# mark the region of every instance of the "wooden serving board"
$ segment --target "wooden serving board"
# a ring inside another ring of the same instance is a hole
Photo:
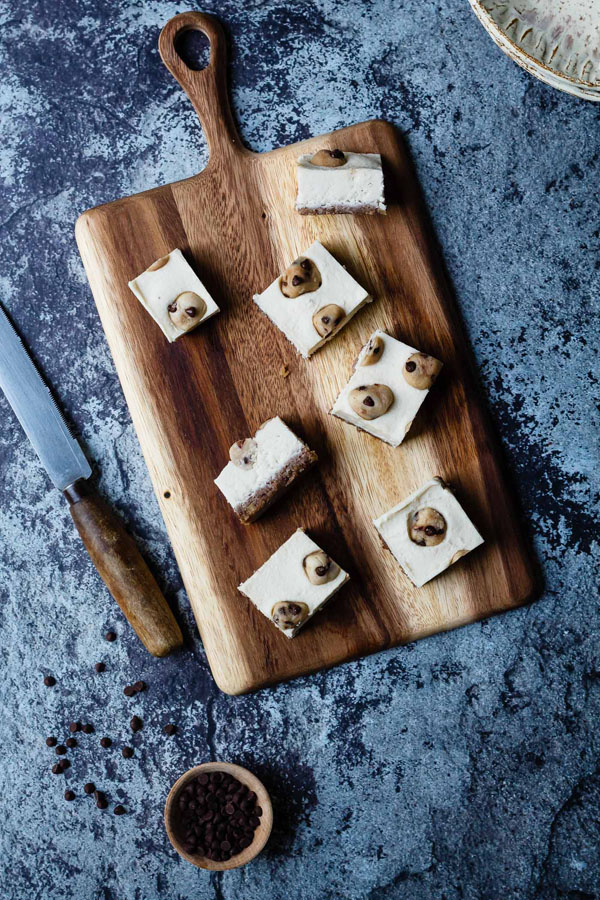
[[[196,176],[90,210],[78,219],[75,235],[215,680],[225,692],[238,694],[473,621],[526,602],[534,590],[534,568],[520,536],[519,519],[504,481],[460,322],[436,257],[414,172],[395,128],[382,120],[371,121],[259,155],[241,146],[227,100],[224,35],[215,18],[190,12],[168,21],[158,42],[163,61],[188,94],[199,115],[211,149],[208,167]],[[445,367],[405,442],[397,450],[327,414],[362,345],[377,326],[444,361]],[[334,339],[307,362],[252,302],[252,293],[263,290],[313,240],[319,239],[376,298]],[[437,473],[450,482],[487,543],[425,587],[416,589],[381,544],[371,521]],[[293,640],[286,639],[236,589],[298,526],[303,526],[351,574],[351,583]],[[263,421],[277,413],[319,453],[320,464],[255,525],[242,526],[214,485],[233,441],[253,434]],[[323,147],[383,154],[389,210],[386,216],[300,216],[294,210],[296,156]],[[175,247],[181,248],[221,307],[221,314],[171,345],[128,288],[128,281]],[[211,41],[211,63],[202,71],[190,71],[174,50],[175,38],[185,29],[201,29]],[[292,370],[286,379],[280,374],[284,363]]]

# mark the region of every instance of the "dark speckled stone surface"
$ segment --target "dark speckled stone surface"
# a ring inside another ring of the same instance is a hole
[[[231,73],[233,99],[244,140],[259,150],[382,115],[403,129],[416,165],[533,541],[545,572],[545,596],[531,607],[243,699],[221,695],[210,676],[74,242],[73,225],[78,213],[98,203],[192,174],[206,163],[206,145],[191,105],[161,64],[156,49],[159,26],[184,6],[164,0],[6,0],[1,6],[0,293],[100,472],[100,486],[134,530],[187,631],[187,650],[175,659],[153,660],[140,648],[91,566],[70,522],[65,503],[52,488],[5,402],[0,397],[0,680],[2,764],[0,768],[0,896],[5,900],[154,900],[288,900],[589,900],[600,897],[600,657],[598,639],[598,336],[598,191],[600,109],[533,81],[495,48],[463,0],[318,0],[293,3],[223,0],[206,5],[226,22],[233,45]],[[195,762],[217,758],[244,763],[262,776],[274,799],[276,829],[265,853],[245,870],[209,876],[179,859],[166,840],[161,819],[163,801],[173,779]],[[52,776],[47,734],[63,737],[72,718],[95,722],[96,735],[82,736],[67,776]],[[81,789],[89,779],[106,790],[112,806],[101,813]],[[123,685],[144,678],[150,689],[134,702],[122,696]],[[144,718],[144,730],[131,739],[127,723],[134,709]],[[179,735],[167,740],[161,728],[169,720],[179,723]],[[130,739],[137,755],[124,761],[119,747]],[[113,645],[101,638],[109,625],[120,635]],[[78,794],[74,803],[62,800],[66,783]],[[41,686],[47,672],[58,678],[53,690]],[[115,740],[110,751],[98,746],[103,733]],[[113,816],[115,802],[126,805],[128,816]],[[93,672],[97,660],[107,661],[104,675]]]

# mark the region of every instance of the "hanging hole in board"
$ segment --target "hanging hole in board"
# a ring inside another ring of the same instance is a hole
[[[210,62],[210,42],[206,35],[201,31],[196,29],[186,29],[178,34],[174,44],[176,52],[188,68],[194,71],[199,71],[206,68]]]

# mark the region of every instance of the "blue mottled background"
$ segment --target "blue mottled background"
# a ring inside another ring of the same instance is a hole
[[[187,650],[176,659],[154,660],[141,650],[88,561],[60,496],[54,492],[2,397],[0,401],[0,649],[1,655],[0,894],[4,900],[154,900],[288,900],[589,900],[600,897],[600,659],[598,641],[598,296],[600,107],[555,92],[522,72],[496,49],[463,0],[301,0],[291,3],[225,0],[205,4],[225,20],[232,44],[231,85],[242,136],[259,151],[372,117],[385,117],[401,127],[413,155],[545,578],[545,596],[529,608],[249,697],[221,695],[211,679],[75,245],[72,224],[90,206],[198,172],[207,161],[206,145],[191,105],[159,61],[157,39],[161,24],[185,6],[166,0],[5,0],[1,4],[0,293],[101,473],[100,485],[136,534],[187,630]],[[239,761],[261,774],[275,801],[275,832],[265,853],[247,869],[209,876],[180,860],[166,840],[160,813],[169,784],[189,765],[212,758]],[[81,740],[66,778],[51,776],[46,734],[63,735],[71,718],[94,721],[97,734]],[[90,778],[130,810],[126,818],[98,811],[80,788]],[[119,753],[134,706],[146,722],[128,762]],[[123,697],[122,686],[137,678],[146,678],[150,690],[134,702]],[[178,737],[166,739],[161,728],[170,719],[180,726]],[[110,625],[120,636],[111,646],[101,638]],[[62,800],[66,782],[78,795],[71,805]],[[116,740],[110,751],[98,747],[102,733]],[[48,671],[59,681],[51,691],[41,685]],[[104,676],[93,672],[99,658],[108,663]]]

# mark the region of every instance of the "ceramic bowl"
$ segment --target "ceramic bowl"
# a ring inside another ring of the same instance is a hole
[[[524,0],[516,6],[506,0],[469,0],[474,12],[495,42],[510,58],[531,74],[553,87],[584,99],[600,102],[600,0]]]

